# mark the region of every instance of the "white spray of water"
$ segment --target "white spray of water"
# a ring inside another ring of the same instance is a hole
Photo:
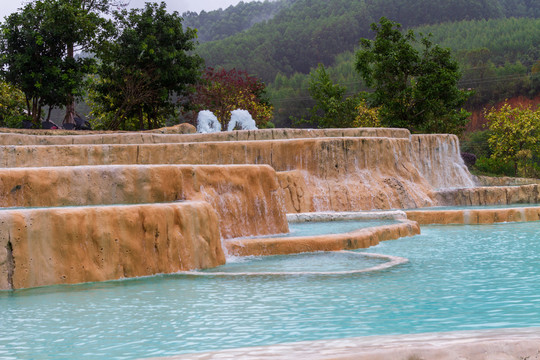
[[[204,110],[199,112],[197,120],[197,133],[206,133],[221,132],[221,125],[217,118],[210,110]]]
[[[245,110],[238,109],[231,112],[231,119],[228,125],[227,131],[233,131],[237,125],[240,126],[241,130],[254,130],[258,129],[255,122],[249,112]]]

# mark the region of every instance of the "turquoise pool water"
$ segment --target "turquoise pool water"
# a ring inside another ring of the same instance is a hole
[[[352,270],[367,269],[388,261],[384,259],[369,258],[362,256],[357,252],[317,252],[309,253],[296,254],[285,256],[251,257],[236,257],[232,262],[228,262],[226,265],[210,269],[203,270],[200,272],[209,275],[217,272],[231,274],[248,272],[261,274],[287,272],[288,273],[315,273],[324,271],[328,273],[335,272],[343,272]]]
[[[350,232],[359,229],[399,223],[397,220],[348,220],[344,221],[314,222],[289,223],[289,233],[285,234],[271,235],[265,237],[277,238],[282,237],[287,237],[310,236]]]
[[[346,276],[328,276],[306,275],[282,276],[262,275],[258,277],[169,275],[141,279],[70,286],[57,286],[11,292],[0,292],[0,359],[128,359],[296,341],[372,335],[496,328],[540,326],[540,222],[489,225],[447,226],[424,226],[422,235],[383,243],[367,251],[405,257],[411,262],[382,271]],[[310,259],[322,269],[337,260],[322,253],[320,258]],[[259,267],[265,260],[251,259],[241,266],[250,267],[249,262],[256,261]],[[286,259],[278,259],[279,267],[286,267]]]

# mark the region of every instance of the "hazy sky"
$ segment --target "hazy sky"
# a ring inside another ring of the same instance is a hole
[[[234,5],[240,2],[240,0],[166,0],[168,11],[177,11],[181,14],[185,11],[193,11],[200,12],[202,9],[207,11],[222,8],[226,8],[231,5]],[[0,0],[0,21],[4,21],[4,17],[15,11],[28,1],[26,0]],[[140,8],[144,7],[145,2],[149,2],[149,0],[130,0],[130,7],[136,8]],[[252,0],[242,0],[245,2],[254,1]]]

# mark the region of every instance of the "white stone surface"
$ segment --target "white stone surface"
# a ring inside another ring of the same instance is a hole
[[[313,222],[339,221],[348,220],[406,220],[407,217],[404,211],[398,210],[393,210],[389,211],[372,211],[350,212],[324,212],[302,213],[295,213],[287,214],[287,219],[290,223]]]
[[[392,336],[377,336],[293,343],[234,349],[215,352],[188,354],[159,358],[161,360],[221,360],[225,359],[246,360],[304,360],[389,360],[429,360],[433,359],[440,360],[540,360],[540,328],[522,328],[520,329],[505,329],[404,335]]]

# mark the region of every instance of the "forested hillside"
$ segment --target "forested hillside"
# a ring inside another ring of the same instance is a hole
[[[198,39],[200,43],[223,39],[248,29],[254,25],[271,19],[280,11],[284,8],[289,6],[296,0],[286,0],[270,1],[266,0],[263,2],[244,2],[242,1],[235,6],[230,6],[225,9],[220,9],[208,12],[204,11],[200,13],[192,12],[186,12],[182,14],[185,26],[198,29]]]
[[[427,34],[431,33],[433,42],[450,48],[455,58],[459,61],[462,72],[461,87],[475,89],[475,94],[469,101],[467,105],[471,110],[516,96],[533,96],[540,93],[540,23],[540,19],[520,18],[505,18],[500,19],[462,21],[414,28],[414,32]],[[309,74],[296,73],[290,76],[278,75],[268,88],[269,97],[276,108],[276,125],[290,125],[289,115],[300,117],[314,104],[308,92]],[[333,66],[328,67],[328,72],[334,82],[347,87],[349,95],[367,89],[362,84],[360,77],[354,68],[354,51],[347,51],[336,56]]]
[[[383,16],[400,23],[406,28],[417,26],[468,20],[493,19],[513,16],[536,18],[540,17],[540,1],[534,0],[367,0],[360,1],[350,0],[297,0],[288,6],[284,6],[271,20],[256,24],[249,29],[219,41],[212,41],[201,44],[197,52],[205,59],[208,66],[220,66],[244,69],[268,82],[273,82],[277,74],[291,75],[297,72],[307,73],[320,62],[326,65],[333,64],[336,55],[354,49],[360,38],[373,36],[368,26]]]

